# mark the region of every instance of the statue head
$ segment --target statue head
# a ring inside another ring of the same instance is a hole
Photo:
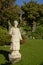
[[[14,26],[17,27],[18,25],[18,21],[15,20],[14,22]]]

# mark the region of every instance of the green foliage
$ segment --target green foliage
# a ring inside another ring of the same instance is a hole
[[[32,29],[31,28],[30,26],[25,26],[27,25],[23,26],[23,29],[27,32]]]
[[[26,22],[26,24],[30,26],[32,29],[34,25],[33,21],[34,23],[34,20],[37,24],[39,20],[40,25],[42,25],[43,27],[43,4],[41,4],[41,5],[36,2],[32,1],[31,1],[27,3],[26,3],[21,7],[24,12],[23,17],[23,18]]]
[[[31,31],[31,27],[29,26],[25,26],[27,25],[21,27],[21,32],[23,39],[27,39],[28,37],[29,34],[30,36],[29,32]]]
[[[26,27],[25,29],[27,32],[28,37],[32,37],[30,38],[35,37],[37,40],[38,38],[42,39],[43,37],[43,4],[39,4],[36,2],[31,0],[31,1],[27,3],[23,3],[25,4],[21,7],[24,12],[23,17],[24,22],[26,22]],[[27,26],[30,26],[30,31],[29,29],[28,31],[29,28],[27,28]],[[31,31],[35,30],[34,31],[34,32]],[[34,22],[35,22],[35,23],[34,24]]]
[[[16,9],[14,5],[15,4],[14,1],[16,0],[0,0],[0,25],[4,27],[7,27],[8,23],[7,23],[9,19],[11,22],[12,24],[13,22],[11,21],[15,21],[13,20],[18,19],[18,14]]]
[[[43,27],[41,26],[37,26],[36,31],[34,32],[32,32],[32,36],[36,38],[37,39],[43,39]]]
[[[7,29],[0,26],[0,45],[5,45],[10,43],[10,37],[8,33]]]
[[[22,8],[22,9],[25,13],[24,16],[25,14],[25,19],[29,21],[29,19],[32,23],[32,20],[37,20],[35,19],[39,17],[38,8],[39,5],[35,2],[28,2],[30,3],[26,3]]]
[[[6,28],[8,27],[8,20],[10,20],[11,24],[13,25],[13,22],[14,20],[19,20],[19,15],[21,13],[22,10],[24,13],[23,13],[23,21],[22,21],[22,24],[19,27],[22,26],[23,27],[23,32],[22,33],[23,34],[23,37],[28,36],[29,38],[30,36],[34,36],[35,38],[43,38],[43,4],[40,5],[40,4],[39,4],[33,0],[31,0],[30,2],[26,3],[22,7],[20,7],[16,5],[15,7],[15,2],[14,1],[16,1],[16,0],[0,0],[0,25]],[[2,32],[2,30],[0,30],[1,32],[0,32],[1,34],[0,34],[0,37],[2,36],[3,39],[3,36],[4,36],[4,42],[5,42],[6,36],[9,36],[7,33],[8,33],[6,29],[4,30],[4,28],[0,28],[3,29],[4,31]],[[36,29],[35,32],[32,32],[33,25],[36,25],[33,23],[35,21],[37,25],[36,28],[35,28],[35,26],[34,26],[34,29]],[[5,35],[5,32],[6,32],[6,35]],[[2,33],[3,33],[3,36],[2,36]],[[1,37],[0,40],[1,40]],[[21,9],[23,9],[21,10]],[[27,33],[25,34],[25,33]],[[19,14],[18,14],[19,13]]]

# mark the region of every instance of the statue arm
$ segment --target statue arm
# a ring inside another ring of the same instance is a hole
[[[8,21],[9,29],[9,33],[11,36],[12,32],[12,26],[10,22],[11,21]]]

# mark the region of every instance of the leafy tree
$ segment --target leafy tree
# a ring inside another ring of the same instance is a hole
[[[5,27],[9,26],[8,25],[7,21],[10,20],[11,22],[19,17],[18,16],[18,15],[14,5],[16,0],[0,0],[0,25]]]
[[[38,11],[40,15],[39,21],[41,21],[38,23],[41,23],[39,24],[43,26],[43,4],[42,4],[40,5],[39,6],[39,11]]]
[[[30,26],[31,26],[32,30],[32,32],[35,32],[36,27],[36,23],[39,17],[38,9],[39,5],[38,6],[37,2],[32,2],[32,1],[28,3],[25,3],[23,7],[22,8],[23,11],[25,12],[23,16],[25,17],[25,19]]]

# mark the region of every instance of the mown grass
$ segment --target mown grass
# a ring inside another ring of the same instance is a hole
[[[9,46],[4,47],[6,46],[0,46],[0,65],[43,65],[43,40],[41,38],[40,40],[38,39],[36,40],[27,40],[27,42],[23,44],[21,44],[21,50],[20,51],[22,55],[22,60],[17,63],[13,64],[10,64],[8,58],[9,50]]]

